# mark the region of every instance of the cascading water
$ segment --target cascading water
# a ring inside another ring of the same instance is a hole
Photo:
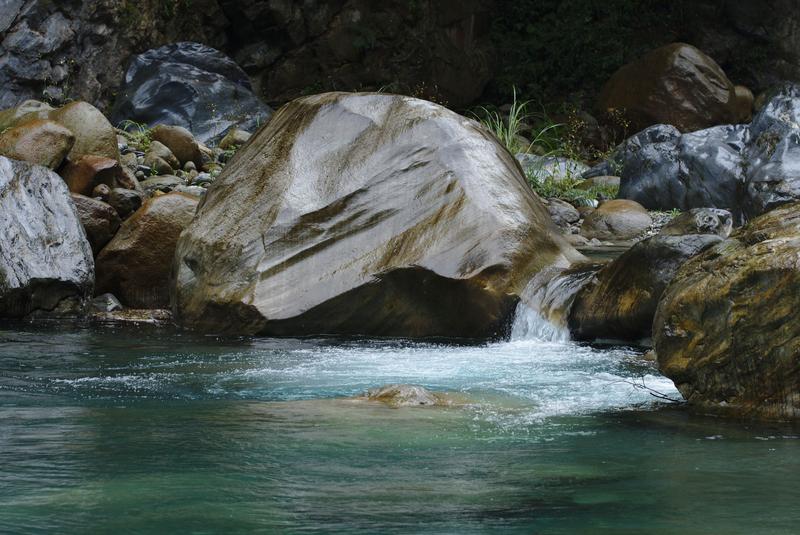
[[[516,310],[511,332],[511,341],[534,339],[551,342],[567,342],[570,338],[567,320],[569,310],[579,290],[588,282],[596,270],[596,265],[588,265],[570,269],[552,268],[541,271],[530,281],[524,290]]]

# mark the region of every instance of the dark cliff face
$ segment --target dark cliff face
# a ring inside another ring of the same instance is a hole
[[[314,0],[302,3],[217,0],[94,0],[57,2],[46,0],[10,0],[0,16],[0,109],[30,97],[61,102],[69,98],[87,100],[106,110],[123,78],[124,70],[133,54],[174,41],[196,41],[216,47],[233,56],[248,72],[261,96],[268,102],[282,102],[301,95],[333,89],[379,89],[411,93],[460,106],[478,99],[490,77],[489,17],[486,0],[427,2],[344,0]]]
[[[0,109],[30,98],[52,101],[59,104],[69,99],[89,101],[102,109],[107,108],[122,80],[125,68],[132,54],[162,44],[179,40],[197,40],[222,48],[228,40],[225,31],[227,21],[215,0],[11,0],[4,3],[0,20]]]
[[[515,85],[525,97],[544,102],[560,101],[570,95],[584,93],[592,97],[619,66],[656,47],[678,40],[697,46],[720,64],[734,83],[743,83],[758,92],[783,79],[800,81],[800,32],[795,31],[800,17],[793,0],[680,0],[668,3],[651,0],[609,0],[601,3],[588,0],[384,0],[309,0],[302,2],[268,2],[253,0],[5,0],[0,17],[0,107],[8,107],[30,97],[58,102],[81,98],[108,110],[132,55],[174,41],[198,41],[229,53],[247,72],[260,96],[269,103],[280,103],[302,95],[329,90],[379,90],[408,93],[460,108],[481,100],[504,102]]]

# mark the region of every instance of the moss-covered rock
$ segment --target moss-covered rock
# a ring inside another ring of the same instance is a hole
[[[674,381],[681,392],[690,403],[700,408],[742,415],[769,418],[800,418],[800,266],[800,203],[794,203],[774,210],[755,219],[730,237],[684,265],[666,291],[658,307],[654,323],[654,341],[660,370]]]

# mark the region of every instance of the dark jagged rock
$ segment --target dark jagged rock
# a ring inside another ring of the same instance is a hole
[[[217,0],[163,1],[60,0],[56,1],[26,0],[3,0],[0,6],[0,109],[16,105],[27,99],[45,97],[60,104],[72,100],[85,100],[104,110],[122,81],[127,62],[133,53],[179,39],[200,41],[221,48],[227,41],[225,29],[228,23]]]
[[[329,93],[299,99],[285,106],[233,159],[209,189],[194,221],[181,236],[176,252],[174,308],[177,321],[186,326],[207,331],[286,335],[329,333],[382,335],[487,337],[501,334],[527,281],[539,270],[554,263],[564,265],[580,256],[560,236],[543,205],[527,185],[514,158],[480,125],[432,103],[407,97],[378,94]]]
[[[756,218],[725,240],[687,263],[681,268],[661,299],[654,321],[654,342],[660,371],[673,380],[689,403],[701,408],[740,415],[768,418],[800,418],[800,316],[797,312],[800,308],[800,203],[792,203]]]
[[[116,100],[111,119],[116,123],[131,120],[153,126],[160,124],[184,127],[203,143],[218,141],[233,127],[254,131],[270,117],[272,111],[252,93],[246,74],[231,60],[217,50],[197,43],[182,42],[150,50],[134,58],[126,74],[124,84]]]
[[[665,125],[653,126],[628,139],[618,147],[610,160],[591,169],[583,176],[590,177],[619,172],[621,179],[619,197],[634,200],[653,210],[687,209],[713,207],[731,211],[737,224],[784,204],[800,198],[800,89],[791,84],[780,89],[754,118],[750,125],[724,125],[682,135],[673,127]]]
[[[60,177],[46,168],[0,157],[0,317],[22,317],[30,315],[45,315],[49,316],[72,315],[79,313],[92,293],[94,280],[94,265],[91,249],[72,202],[67,187]]]

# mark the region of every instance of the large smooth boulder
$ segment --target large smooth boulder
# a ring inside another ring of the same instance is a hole
[[[568,324],[573,337],[579,340],[612,339],[637,341],[651,337],[653,319],[660,297],[680,267],[689,259],[722,240],[720,236],[712,234],[691,234],[686,236],[658,235],[639,242],[621,256],[599,270],[590,282],[579,291],[570,311]]]
[[[59,176],[44,167],[0,157],[0,317],[16,318],[31,315],[70,315],[80,312],[92,292],[94,279],[94,265],[91,248],[70,197],[67,187]]]
[[[72,192],[71,197],[92,248],[93,253],[96,254],[113,238],[120,226],[121,222],[117,212],[109,205],[103,201]]]
[[[666,291],[659,305],[654,322],[654,343],[660,370],[673,381],[690,404],[706,409],[742,415],[769,418],[800,418],[800,316],[797,312],[800,308],[800,203],[792,203],[754,219],[726,240],[686,263],[679,271]]]
[[[193,218],[198,202],[196,198],[180,193],[172,193],[150,199],[128,219],[124,222],[114,237],[102,250],[97,258],[97,293],[113,293],[126,306],[134,308],[167,308],[169,304],[170,271],[178,237]]]
[[[237,154],[211,186],[192,223],[181,236],[176,250],[174,308],[176,319],[183,325],[205,331],[286,335],[330,333],[411,336],[493,337],[503,331],[525,284],[539,269],[554,264],[566,265],[580,256],[559,235],[542,203],[528,187],[516,161],[483,126],[437,105],[414,98],[381,94],[328,93],[299,99],[284,106]]]
[[[248,77],[232,60],[216,49],[198,43],[180,42],[150,50],[135,57],[132,61],[125,76],[124,84],[116,100],[111,119],[117,124],[130,120],[154,126],[161,124],[184,127],[203,143],[218,141],[234,126],[252,132],[269,119],[272,111],[253,94]]]
[[[72,148],[75,138],[72,132],[55,122],[46,120],[34,120],[24,124],[4,130],[0,130],[0,155],[16,160],[20,160],[54,169],[58,168]]]
[[[744,119],[734,86],[716,62],[695,47],[682,43],[674,43],[654,50],[639,59],[620,68],[604,86],[598,98],[597,107],[601,113],[613,112],[622,113],[632,130],[640,130],[655,124],[671,124],[683,132],[690,132],[721,124],[735,123]]]
[[[737,225],[783,204],[800,199],[800,86],[786,84],[776,89],[749,125],[724,125],[682,135],[672,126],[656,125],[636,134],[616,148],[610,159],[584,173],[586,178],[618,172],[622,178],[618,197],[637,201],[652,210],[688,209],[706,207],[722,208],[731,211]]]

